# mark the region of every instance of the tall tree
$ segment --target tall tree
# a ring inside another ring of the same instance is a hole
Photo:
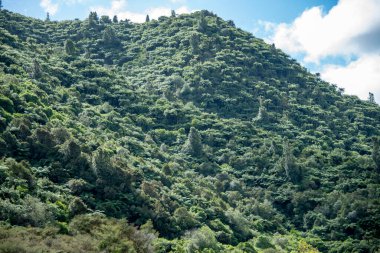
[[[171,17],[176,17],[176,14],[174,10],[171,10]]]
[[[110,174],[111,169],[112,171],[111,159],[112,153],[108,150],[100,148],[98,148],[93,154],[91,161],[92,168],[95,174],[100,178],[107,178]]]
[[[106,27],[106,29],[104,30],[102,38],[104,43],[109,46],[112,46],[117,44],[118,42],[118,40],[115,33],[114,29],[111,27]]]
[[[112,22],[109,16],[105,15],[102,15],[100,19],[100,22],[104,24],[111,24]]]
[[[74,42],[70,39],[68,39],[66,40],[64,45],[66,54],[71,55],[75,55],[75,50],[76,52]]]
[[[0,9],[1,11],[3,7],[2,3],[2,0],[0,0]]]
[[[207,29],[207,21],[206,21],[204,12],[202,12],[201,11],[200,16],[198,23],[198,28],[196,29],[200,32],[205,32]]]
[[[291,145],[290,146],[289,141],[286,137],[283,142],[283,153],[282,160],[283,166],[285,170],[286,176],[289,180],[295,183],[299,182],[301,179],[301,172],[299,168],[297,166]]]
[[[374,94],[370,92],[369,93],[368,101],[372,103],[376,103],[375,102]]]
[[[150,22],[150,19],[149,15],[146,15],[146,20],[144,21],[149,22]]]
[[[118,23],[118,19],[117,15],[114,15],[113,19],[113,23]]]
[[[291,148],[290,149],[289,141],[286,139],[284,139],[283,144],[283,163],[287,178],[290,179],[290,171],[292,168],[293,162]]]
[[[32,74],[33,78],[38,78],[42,76],[42,71],[41,67],[39,63],[35,58],[33,61]]]
[[[47,12],[45,21],[48,22],[50,21],[50,16],[49,12]]]
[[[199,133],[197,129],[191,126],[187,141],[185,143],[183,148],[183,152],[191,155],[195,157],[201,157],[203,154],[203,150],[201,138]]]
[[[376,169],[380,174],[380,138],[376,137],[374,137],[373,140],[373,146],[372,157],[374,162],[375,162]]]
[[[200,38],[199,33],[192,33],[190,38],[190,42],[191,48],[193,54],[197,54],[199,51]]]
[[[88,20],[89,22],[89,26],[92,27],[96,26],[98,23],[99,19],[96,12],[90,12]]]

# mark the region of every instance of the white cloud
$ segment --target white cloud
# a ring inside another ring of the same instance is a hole
[[[55,3],[51,0],[40,0],[40,6],[46,11],[44,12],[49,12],[49,14],[54,15],[58,10],[60,6],[65,5],[71,6],[74,5],[79,4],[83,4],[90,0],[54,0],[57,2]]]
[[[62,2],[67,5],[83,4],[84,3],[89,0],[59,0]]]
[[[184,3],[187,1],[185,0],[170,0],[170,2],[175,3]]]
[[[191,10],[186,6],[182,6],[180,7],[175,10],[176,14],[187,14],[197,11],[195,10]]]
[[[260,21],[256,24],[262,29],[253,30],[255,34],[265,35],[267,42],[274,44],[279,48],[299,59],[301,58],[301,63],[307,66],[312,64],[316,70],[321,72],[322,78],[328,81],[336,84],[340,87],[344,88],[347,94],[357,95],[362,99],[367,99],[369,91],[374,93],[377,101],[380,102],[380,4],[380,0],[339,0],[337,4],[326,13],[323,12],[323,7],[319,6],[311,8],[305,11],[291,23],[284,23],[276,24],[264,21]],[[341,65],[324,65],[330,59],[342,59],[346,62],[345,66]]]
[[[374,55],[372,56],[364,56],[355,61],[352,62],[346,66],[329,65],[325,67],[321,73],[321,77],[325,80],[336,84],[340,87],[344,88],[346,94],[356,95],[363,99],[367,99],[369,92],[375,93],[375,99],[379,104],[380,100],[380,55]]]
[[[322,58],[327,56],[344,55],[353,55],[372,52],[374,49],[380,52],[380,47],[375,48],[380,41],[380,0],[341,0],[324,16],[322,7],[314,7],[304,12],[290,24],[282,23],[278,25],[274,29],[274,34],[271,40],[279,47],[290,53],[306,53],[305,61],[312,62],[317,62]],[[363,46],[363,42],[368,45]]]
[[[44,12],[49,12],[50,15],[55,15],[55,14],[58,10],[59,5],[56,2],[55,4],[50,0],[41,0],[40,2],[40,6],[46,11]]]
[[[127,10],[127,0],[113,0],[111,3],[111,7],[107,8],[102,6],[98,6],[90,7],[90,11],[96,11],[100,15],[107,15],[111,17],[114,15],[117,15],[119,19],[128,19],[132,21],[132,22],[141,23],[145,22],[146,15],[149,15],[151,19],[156,19],[161,16],[170,16],[172,9],[167,7],[158,7],[146,9],[144,12],[132,12]],[[191,13],[192,11],[186,6],[181,6],[174,11],[178,14]]]
[[[170,8],[162,7],[157,7],[155,8],[151,8],[146,10],[146,12],[150,17],[152,19],[156,19],[161,16],[169,16],[171,14],[171,10]]]

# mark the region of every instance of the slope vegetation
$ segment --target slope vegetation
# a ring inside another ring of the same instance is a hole
[[[207,11],[201,11],[194,14],[160,18],[140,25],[90,13],[88,19],[56,22],[36,20],[3,9],[0,13],[0,200],[0,252],[165,252],[375,252],[380,249],[380,108],[377,104],[346,95],[343,91],[313,75],[283,52]]]

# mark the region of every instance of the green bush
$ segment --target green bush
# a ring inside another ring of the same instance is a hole
[[[190,232],[188,236],[189,240],[187,247],[188,252],[194,252],[199,251],[201,252],[205,250],[216,250],[216,251],[220,248],[216,239],[214,233],[209,227],[205,226],[204,226],[199,229]]]
[[[274,247],[274,246],[271,242],[269,238],[265,236],[259,236],[256,240],[255,246],[261,249],[275,248]]]

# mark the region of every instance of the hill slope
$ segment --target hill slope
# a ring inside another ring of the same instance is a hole
[[[2,10],[0,14],[0,182],[0,219],[6,222],[1,228],[0,239],[6,252],[16,247],[19,252],[64,249],[69,252],[134,252],[191,252],[206,250],[210,252],[291,252],[372,252],[379,250],[380,240],[380,149],[380,109],[378,105],[345,95],[336,87],[313,75],[284,53],[234,26],[233,21],[225,21],[206,11],[137,24],[100,17],[93,13],[84,21],[45,22]],[[30,240],[21,239],[27,233]]]

